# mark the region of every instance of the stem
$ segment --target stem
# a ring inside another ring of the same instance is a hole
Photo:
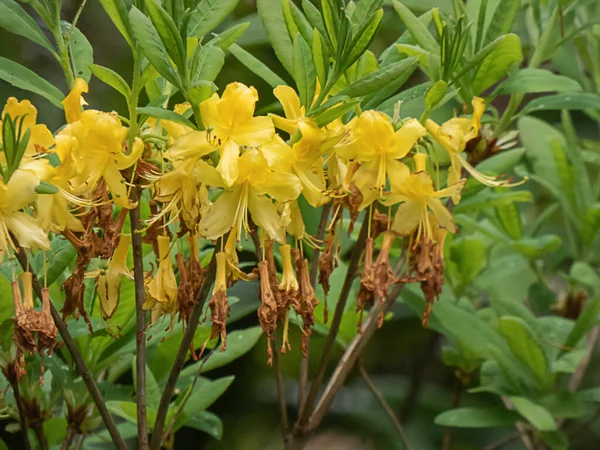
[[[26,415],[22,397],[21,396],[19,387],[17,382],[10,381],[11,388],[12,388],[15,401],[16,402],[18,411],[20,424],[23,435],[24,446],[25,450],[31,450],[31,445],[29,439]]]
[[[521,433],[517,432],[515,432],[498,441],[491,444],[485,447],[484,450],[498,450],[515,440],[519,439],[521,437]]]
[[[412,450],[403,427],[393,410],[381,392],[376,386],[365,369],[362,354],[358,362],[358,368],[363,379],[386,413],[395,426],[401,441],[404,450]]]
[[[64,440],[61,445],[60,450],[69,450],[70,447],[73,439],[76,433],[76,429],[71,426],[70,425],[67,429],[67,433]]]
[[[529,435],[527,434],[527,430],[522,422],[516,422],[515,426],[520,436],[524,446],[528,450],[536,450],[536,446]],[[502,400],[504,404],[507,409],[512,409],[512,404],[507,397],[503,396]]]
[[[151,450],[160,450],[167,412],[180,373],[183,368],[187,354],[194,337],[199,321],[209,290],[213,283],[216,271],[216,261],[213,254],[205,275],[203,279],[201,287],[196,298],[196,303],[192,312],[189,324],[185,332],[178,350],[177,354],[162,395],[157,413],[154,429],[150,446]],[[221,245],[217,241],[217,248]]]
[[[144,450],[149,448],[146,403],[146,312],[143,307],[145,296],[142,242],[141,238],[142,228],[140,217],[141,188],[134,187],[131,192],[131,201],[137,205],[129,211],[132,234],[136,315],[136,393],[137,415],[138,448]],[[134,51],[133,77],[131,95],[128,101],[129,117],[128,147],[130,152],[138,132],[137,117],[137,107],[141,88],[140,81],[140,59],[139,52]],[[134,172],[131,180],[136,180]]]
[[[94,379],[77,348],[75,343],[69,332],[65,323],[51,301],[50,304],[52,317],[76,367],[77,371],[82,378],[88,390],[111,437],[116,448],[120,450],[127,450],[127,446],[124,441],[114,421],[107,408],[103,398],[96,384]],[[11,234],[11,238],[16,248],[16,256],[23,270],[28,270],[29,266],[28,259],[24,251],[20,246],[15,236]],[[33,287],[38,297],[42,299],[42,289],[37,276],[33,274],[32,281]]]
[[[363,351],[366,345],[375,332],[378,327],[378,317],[381,308],[377,306],[371,309],[363,325],[362,333],[357,334],[346,350],[328,383],[322,396],[314,411],[308,421],[307,430],[313,430],[319,426],[337,393],[344,383],[347,377]],[[390,294],[389,299],[384,302],[381,310],[384,314],[395,300],[405,285],[397,284]]]
[[[281,371],[280,358],[279,350],[276,344],[275,336],[272,337],[273,357],[273,368],[275,373],[277,393],[281,419],[281,430],[284,443],[287,443],[288,439],[289,426],[286,397],[285,384]]]
[[[446,426],[443,438],[442,445],[442,450],[451,450],[452,436],[453,427],[449,426]],[[457,383],[455,391],[455,396],[452,405],[452,409],[457,408],[460,404],[463,392],[463,386],[461,382],[457,380]]]
[[[45,435],[43,428],[43,422],[39,421],[32,425],[32,428],[34,432],[39,443],[40,449],[43,450],[48,450],[49,448],[48,441]]]
[[[328,361],[335,344],[336,339],[342,319],[348,297],[359,266],[368,232],[370,217],[365,215],[358,238],[354,246],[344,282],[336,307],[329,332],[327,336],[323,351],[315,377],[312,382],[306,399],[299,413],[298,425],[302,427],[306,424],[323,379],[327,366]]]

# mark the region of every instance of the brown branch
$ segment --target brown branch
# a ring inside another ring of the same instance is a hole
[[[50,302],[51,312],[52,317],[65,344],[75,364],[77,371],[82,378],[89,392],[110,435],[116,448],[120,450],[127,450],[127,446],[124,441],[108,409],[91,373],[90,372],[77,348],[75,343],[69,332],[65,323],[58,312],[55,308],[52,302]],[[27,256],[18,243],[15,237],[11,236],[16,248],[16,256],[23,270],[29,270],[29,265]],[[38,297],[42,299],[42,289],[37,276],[33,273],[33,287]]]
[[[70,426],[68,426],[67,431],[67,433],[61,445],[60,450],[69,450],[70,447],[73,439],[76,434],[76,431],[74,427]]]
[[[358,270],[368,232],[370,218],[365,216],[356,242],[353,248],[350,261],[331,324],[315,376],[312,382],[308,393],[300,411],[298,421],[296,425],[301,429],[306,425],[316,398],[322,383],[330,356],[335,344],[335,342],[350,291]]]
[[[151,441],[150,446],[151,450],[160,450],[161,445],[163,438],[166,417],[172,396],[181,371],[185,363],[186,357],[198,326],[200,317],[210,289],[214,281],[216,270],[216,261],[213,254],[196,299],[196,303],[192,312],[188,326],[186,329],[177,353],[176,358],[171,370],[160,401]]]
[[[527,432],[527,430],[523,423],[517,422],[515,426],[526,449],[529,450],[536,450],[536,446]],[[512,404],[508,398],[502,395],[502,400],[504,404],[507,409],[512,409]]]
[[[281,372],[280,357],[280,353],[275,341],[275,336],[272,337],[273,357],[273,365],[276,381],[277,396],[279,405],[281,420],[281,429],[284,442],[288,441],[289,426],[286,397],[285,386],[285,382]]]
[[[568,384],[568,390],[572,392],[576,392],[579,388],[582,382],[588,367],[593,355],[594,350],[598,341],[600,337],[600,325],[595,326],[588,336],[587,345],[588,351],[586,356],[577,368],[575,372],[571,377]]]
[[[49,448],[47,437],[45,435],[43,427],[43,423],[41,420],[37,420],[31,427],[34,432],[39,443],[40,449],[43,450],[48,450]]]
[[[298,411],[301,411],[306,397],[306,390],[308,382],[309,361],[307,355],[302,354],[301,358],[299,375],[298,396]],[[317,241],[322,241],[326,230],[329,217],[332,207],[332,203],[331,201],[323,205],[318,229],[316,237]],[[314,288],[317,277],[320,250],[317,246],[314,251],[310,261],[310,283]],[[310,342],[310,336],[307,336],[307,346]]]
[[[409,442],[403,427],[393,410],[381,392],[376,386],[369,375],[364,366],[362,354],[358,362],[358,368],[363,379],[386,413],[394,425],[402,443],[404,450],[412,450]]]
[[[446,426],[445,429],[443,438],[442,443],[442,450],[451,450],[452,438],[453,426]],[[452,405],[452,409],[458,408],[460,404],[464,390],[463,384],[458,380],[456,380],[455,396]]]
[[[13,381],[9,380],[17,406],[19,417],[20,422],[21,430],[23,434],[23,438],[25,450],[31,450],[31,445],[29,439],[28,431],[27,420],[25,409],[18,384],[19,382]]]
[[[137,415],[138,449],[145,450],[149,448],[146,406],[146,312],[143,308],[145,297],[142,244],[141,236],[140,207],[139,202],[140,198],[139,189],[135,187],[132,192],[132,201],[137,203],[136,207],[130,210],[129,214],[131,223],[133,255],[135,292],[136,318],[136,393]]]

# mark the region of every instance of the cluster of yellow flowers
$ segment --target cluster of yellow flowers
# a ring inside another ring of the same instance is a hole
[[[79,79],[63,102],[67,124],[53,136],[45,125],[36,124],[37,110],[27,101],[8,100],[1,117],[22,118],[21,137],[29,130],[26,150],[17,170],[0,183],[0,252],[9,253],[16,248],[13,236],[23,248],[50,250],[49,233],[62,234],[78,248],[77,266],[65,284],[67,299],[62,314],[83,313],[83,278],[94,276],[104,318],[111,317],[118,305],[121,277],[134,278],[125,261],[132,237],[121,232],[127,209],[134,207],[129,195],[133,186],[143,186],[150,191],[152,216],[148,218],[144,241],[153,244],[158,264],[155,272],[146,274],[146,306],[154,322],[165,313],[186,319],[205,272],[198,259],[198,239],[216,240],[216,274],[210,306],[213,325],[213,338],[220,334],[225,346],[228,288],[239,279],[260,279],[262,303],[257,313],[270,344],[279,321],[284,323],[284,350],[287,345],[288,311],[293,310],[302,318],[305,337],[310,333],[316,300],[302,245],[321,245],[306,234],[298,201],[301,194],[313,208],[334,202],[327,243],[319,266],[325,291],[339,244],[343,208],[349,208],[353,223],[360,211],[367,209],[364,220],[370,225],[358,307],[385,296],[388,286],[400,281],[389,267],[388,252],[397,236],[407,237],[408,269],[401,281],[419,281],[430,304],[438,294],[443,280],[442,244],[446,233],[456,231],[451,213],[441,199],[450,197],[457,204],[464,184],[463,169],[485,184],[496,185],[501,183],[476,171],[461,155],[468,143],[478,137],[484,106],[483,99],[474,98],[472,118],[454,118],[441,125],[428,120],[424,125],[415,119],[395,120],[378,111],[363,111],[345,124],[340,119],[321,127],[307,113],[293,88],[279,85],[273,92],[283,107],[284,115],[254,116],[258,92],[238,82],[228,85],[220,97],[217,93],[199,105],[205,131],[199,131],[175,121],[148,119],[134,138],[116,114],[83,108],[87,83]],[[421,142],[428,134],[449,153],[451,164],[444,188],[440,184]],[[237,247],[241,239],[254,238],[260,263],[257,273],[245,273],[238,268]],[[171,259],[172,231],[188,238],[191,251],[187,264],[180,253],[176,256],[179,282]],[[109,261],[106,269],[88,272],[90,259],[99,257]],[[373,239],[383,232],[384,237],[379,256],[373,264]],[[274,261],[273,249],[278,247],[283,268],[280,280]],[[149,135],[164,137],[165,148],[144,139]],[[40,182],[55,187],[55,193],[38,193]],[[184,115],[190,104],[177,105],[174,111]]]

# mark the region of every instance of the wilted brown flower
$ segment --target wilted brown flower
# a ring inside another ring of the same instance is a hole
[[[258,314],[259,322],[263,331],[267,338],[268,352],[268,364],[272,366],[272,360],[273,356],[271,343],[277,326],[278,310],[278,306],[271,288],[269,277],[269,271],[267,262],[263,260],[258,263],[260,280],[260,288],[261,304],[258,309]]]
[[[308,355],[308,337],[311,333],[311,329],[314,323],[314,308],[318,305],[318,300],[315,296],[314,290],[310,281],[310,277],[308,267],[308,260],[302,257],[298,249],[293,249],[292,254],[294,259],[299,282],[300,292],[300,299],[298,307],[294,307],[294,311],[302,317],[303,323],[303,333],[301,346],[302,352],[305,357]]]

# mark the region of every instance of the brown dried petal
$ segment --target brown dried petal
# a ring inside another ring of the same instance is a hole
[[[209,307],[211,311],[212,330],[210,339],[213,339],[220,335],[222,343],[220,350],[223,351],[226,349],[226,338],[227,334],[226,329],[226,321],[230,311],[227,294],[224,290],[217,290],[212,296],[209,302]]]
[[[258,263],[260,276],[260,288],[261,304],[258,309],[258,319],[264,334],[266,335],[268,344],[268,364],[272,366],[272,353],[271,342],[277,327],[278,311],[278,306],[272,291],[270,282],[268,265],[266,261],[262,261]]]

